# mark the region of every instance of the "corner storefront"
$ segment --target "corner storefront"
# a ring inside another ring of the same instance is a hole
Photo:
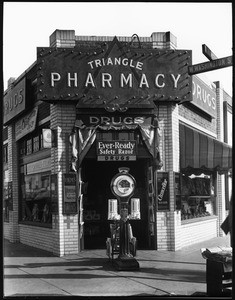
[[[221,234],[219,227],[227,213],[226,200],[229,196],[229,171],[232,166],[232,151],[224,136],[224,129],[221,125],[219,110],[222,102],[227,102],[226,108],[231,105],[227,98],[223,101],[220,87],[209,88],[195,76],[189,76],[187,72],[188,65],[192,64],[192,54],[190,50],[176,50],[176,38],[169,32],[159,34],[153,33],[150,38],[139,38],[136,43],[132,37],[86,37],[76,36],[73,30],[57,30],[50,36],[50,47],[37,47],[37,61],[21,76],[10,85],[4,96],[4,122],[6,134],[4,144],[7,159],[4,165],[5,177],[5,209],[4,236],[12,242],[19,242],[50,251],[60,256],[92,248],[106,248],[105,242],[110,233],[108,215],[109,203],[114,197],[110,189],[111,180],[120,167],[128,167],[136,182],[136,189],[133,198],[138,199],[140,218],[130,220],[134,235],[138,240],[138,249],[177,250],[189,244],[208,239]],[[228,119],[231,111],[226,109]]]

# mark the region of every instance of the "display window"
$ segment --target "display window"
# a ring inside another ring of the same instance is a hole
[[[9,222],[9,204],[8,191],[8,187],[9,175],[8,170],[4,170],[3,173],[3,214],[4,222]],[[3,166],[7,168],[8,158],[8,144],[4,144],[6,145],[3,145]]]
[[[46,225],[51,224],[52,221],[51,216],[51,195],[50,172],[41,173],[28,175],[21,174],[21,192],[22,196],[21,215],[21,221],[27,222],[31,222],[39,224]]]
[[[8,193],[8,183],[6,182],[4,182],[3,191],[3,199],[4,203],[3,208],[3,212],[4,222],[9,222],[9,208]]]
[[[181,211],[181,220],[185,220],[190,219],[215,215],[216,211],[215,190],[215,181],[212,173],[210,176],[203,173],[199,175],[191,174],[192,175],[181,174],[180,179],[180,206],[178,202],[177,205]]]
[[[12,195],[12,182],[9,182],[9,174],[8,170],[4,170],[3,173],[3,183],[4,181],[3,188],[3,216],[4,222],[9,222],[9,211],[12,210],[13,210]]]
[[[24,157],[25,155],[29,155],[37,152],[44,149],[49,147],[44,147],[43,134],[43,129],[49,128],[49,124],[45,124],[44,126],[43,124],[43,128],[40,128],[32,133],[23,138],[19,141],[19,151],[20,157]]]
[[[6,145],[3,145],[3,164],[7,164],[8,162],[8,144],[4,144]]]

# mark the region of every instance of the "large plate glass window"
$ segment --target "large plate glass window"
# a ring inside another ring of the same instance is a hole
[[[191,175],[181,174],[181,219],[184,220],[197,218],[211,216],[216,214],[216,202],[215,179],[213,174],[207,174],[201,173],[200,175],[192,174]]]
[[[39,225],[44,226],[50,225],[52,221],[51,218],[51,185],[50,181],[51,179],[50,172],[46,172],[42,173],[25,175],[21,173],[21,192],[22,196],[21,215],[21,221]]]

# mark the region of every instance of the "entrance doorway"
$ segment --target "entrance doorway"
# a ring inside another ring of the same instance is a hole
[[[150,249],[148,233],[148,206],[147,204],[148,196],[147,173],[148,159],[140,159],[132,162],[102,162],[86,158],[82,164],[82,180],[84,183],[83,206],[84,218],[84,233],[83,237],[84,241],[84,249],[106,249],[106,238],[110,236],[110,224],[112,221],[107,220],[108,214],[108,199],[112,199],[115,198],[111,191],[110,186],[111,181],[114,175],[118,173],[118,168],[123,167],[131,168],[129,172],[136,180],[136,189],[133,197],[140,198],[140,204],[141,220],[129,220],[132,227],[133,234],[137,239],[137,245],[138,249]]]

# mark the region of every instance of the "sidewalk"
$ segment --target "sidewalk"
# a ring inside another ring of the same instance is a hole
[[[100,250],[86,250],[76,255],[70,255],[62,257],[57,257],[50,253],[21,244],[14,244],[4,241],[4,296],[96,296],[150,296],[197,295],[206,296],[206,261],[201,255],[200,248],[219,246],[230,246],[229,236],[216,238],[197,244],[190,246],[176,252],[149,250],[141,250],[137,251],[137,259],[141,268],[137,271],[116,271],[106,255],[105,249]]]

